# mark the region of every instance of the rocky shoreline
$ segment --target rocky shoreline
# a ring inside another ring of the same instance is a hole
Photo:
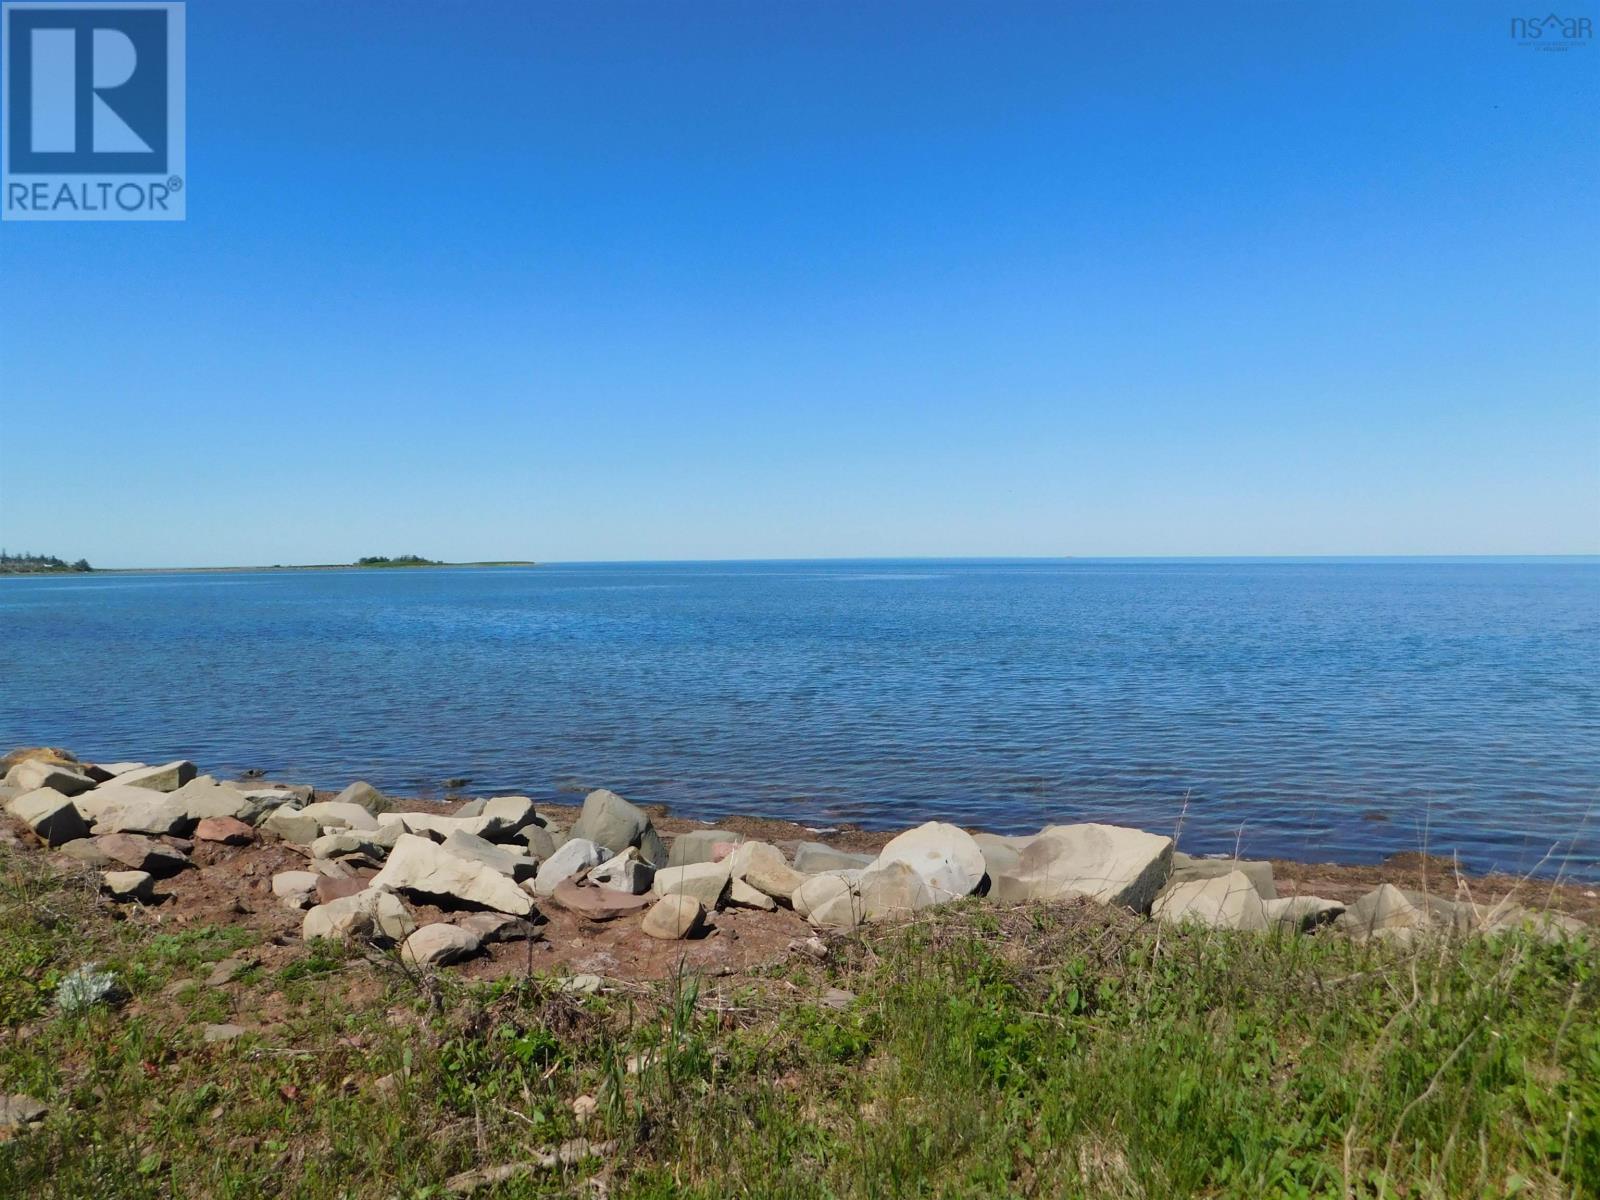
[[[1112,907],[1167,924],[1408,943],[1427,936],[1482,936],[1519,928],[1553,940],[1579,933],[1596,917],[1594,890],[1501,877],[1468,878],[1417,855],[1386,869],[1198,858],[1177,851],[1170,837],[1108,824],[1052,825],[1029,837],[1002,837],[932,821],[891,836],[854,831],[828,840],[792,823],[744,819],[709,828],[652,811],[598,789],[577,810],[507,795],[443,805],[388,797],[362,781],[331,795],[308,786],[202,776],[194,763],[86,763],[63,751],[34,748],[7,755],[0,799],[22,838],[47,848],[62,868],[90,872],[104,896],[184,921],[201,915],[257,924],[280,945],[320,938],[397,947],[405,964],[492,974],[532,960],[566,968],[577,977],[658,977],[682,965],[727,974],[802,951],[816,938],[912,919],[922,911],[975,895],[994,905],[1068,901]]]

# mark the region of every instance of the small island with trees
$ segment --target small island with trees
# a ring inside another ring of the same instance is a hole
[[[13,554],[0,548],[0,574],[41,574],[86,573],[94,571],[88,561],[82,558],[70,563],[58,557],[25,552]]]
[[[361,567],[372,567],[377,568],[400,567],[439,566],[447,565],[440,560],[431,560],[415,554],[405,554],[396,556],[368,556],[359,558],[354,565]]]
[[[530,567],[539,565],[531,560],[512,560],[457,562],[431,559],[415,554],[363,556],[352,562],[313,564],[273,564],[269,566],[228,566],[93,568],[86,559],[69,562],[58,557],[27,552],[16,553],[0,550],[0,576],[95,573],[100,575],[143,574],[195,574],[273,571],[337,571],[355,569],[462,567]]]

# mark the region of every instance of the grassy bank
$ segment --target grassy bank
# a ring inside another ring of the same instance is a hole
[[[1178,932],[1080,902],[1000,910],[967,901],[913,926],[832,940],[824,963],[798,952],[746,977],[620,985],[583,997],[534,972],[483,984],[404,971],[393,957],[312,943],[274,971],[248,966],[230,983],[208,983],[218,960],[249,961],[251,931],[232,925],[165,927],[158,910],[111,909],[85,879],[53,872],[36,853],[0,846],[0,1092],[27,1092],[51,1108],[41,1125],[0,1145],[0,1195],[39,1197],[435,1197],[460,1173],[503,1166],[519,1170],[475,1196],[754,1197],[1588,1196],[1600,1193],[1600,964],[1589,940],[1549,945],[1521,936],[1405,949],[1338,938]],[[61,1016],[52,1003],[57,979],[88,958],[113,966],[132,996],[122,1007]],[[537,1155],[580,1136],[607,1145],[602,1156],[542,1167]],[[257,1030],[233,1042],[205,1044],[204,1025],[233,1020]]]

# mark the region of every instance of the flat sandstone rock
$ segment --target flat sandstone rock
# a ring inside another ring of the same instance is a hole
[[[1146,913],[1170,874],[1173,839],[1126,827],[1087,823],[1046,827],[1021,850],[1019,864],[1013,874],[1003,874],[992,881],[991,896],[1005,902],[1081,895]]]
[[[210,817],[199,820],[194,831],[194,836],[197,841],[203,841],[232,846],[246,845],[254,841],[256,836],[252,827],[236,817]]]
[[[154,879],[148,872],[136,870],[115,870],[102,873],[101,881],[103,890],[115,899],[125,901],[150,899]]]
[[[197,769],[194,763],[186,760],[176,760],[167,763],[126,772],[114,776],[111,782],[117,786],[134,787],[161,792],[174,792],[196,778]]]
[[[416,966],[437,966],[455,962],[477,953],[481,944],[479,937],[472,931],[457,925],[440,922],[422,926],[408,936],[403,944],[401,954],[403,960]]]
[[[95,788],[95,781],[78,767],[39,759],[25,759],[14,766],[5,774],[5,783],[24,792],[47,788],[67,796],[76,795]]]
[[[26,824],[33,833],[50,846],[56,846],[88,836],[89,825],[71,798],[52,788],[42,787],[13,798],[6,805],[6,812]],[[31,765],[25,761],[18,768]]]
[[[667,867],[657,872],[651,889],[656,896],[667,897],[680,894],[692,897],[707,909],[713,909],[718,906],[731,881],[731,866],[727,861],[699,863],[677,867]]]
[[[515,882],[484,864],[460,858],[427,838],[407,834],[399,838],[384,867],[372,881],[374,887],[417,892],[429,896],[444,896],[469,905],[524,917],[533,911],[533,901]]]
[[[753,888],[782,903],[791,904],[794,892],[805,882],[808,876],[791,867],[778,848],[768,843],[756,841],[745,841],[736,846],[728,860],[733,880]]]
[[[651,905],[650,898],[603,887],[580,884],[571,878],[558,883],[550,898],[560,907],[590,920],[605,921],[624,915],[635,913]]]
[[[948,891],[935,891],[921,872],[911,863],[901,860],[892,860],[864,872],[857,886],[861,918],[871,921],[905,919],[923,909],[954,898]]]
[[[533,887],[536,894],[542,896],[551,896],[558,885],[571,877],[601,864],[606,857],[604,848],[585,838],[573,838],[563,843],[555,852],[542,862],[536,875]]]
[[[666,897],[657,902],[646,915],[641,929],[649,936],[661,940],[679,940],[690,937],[702,927],[704,919],[704,909],[698,901],[688,895],[675,894]]]
[[[313,907],[307,912],[303,922],[302,935],[307,940],[318,937],[340,940],[369,940],[383,942],[400,942],[416,929],[414,920],[396,895],[380,887],[369,887],[364,891]]]
[[[1270,926],[1260,895],[1253,882],[1242,872],[1234,871],[1226,874],[1171,885],[1156,898],[1152,911],[1156,918],[1173,924],[1192,923],[1214,928],[1261,932]]]

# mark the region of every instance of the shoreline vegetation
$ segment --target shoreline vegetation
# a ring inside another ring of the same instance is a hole
[[[893,835],[734,817],[713,829],[598,789],[577,809],[508,796],[428,802],[387,796],[361,781],[342,789],[203,776],[192,762],[85,764],[66,752],[35,747],[6,756],[0,854],[0,1195],[73,1196],[537,1197],[1188,1197],[1586,1196],[1600,1191],[1600,905],[1593,888],[1502,876],[1472,877],[1419,854],[1374,868],[1190,858],[1163,836],[1105,825],[1050,826],[1031,838],[1000,838],[933,822]]]
[[[70,563],[58,557],[24,552],[15,555],[0,549],[0,575],[21,575],[87,573],[93,572],[94,568],[83,558]]]
[[[428,559],[415,554],[405,554],[396,556],[365,556],[358,559],[354,565],[358,567],[372,568],[418,567],[447,565],[441,561]]]
[[[31,555],[0,557],[0,575],[19,575],[91,573],[102,575],[226,573],[268,573],[273,572],[453,568],[535,567],[541,564],[531,560],[509,560],[454,562],[427,559],[416,555],[363,557],[352,563],[310,564],[280,564],[249,566],[141,567],[129,568],[93,568],[84,560],[69,564],[60,559]]]

